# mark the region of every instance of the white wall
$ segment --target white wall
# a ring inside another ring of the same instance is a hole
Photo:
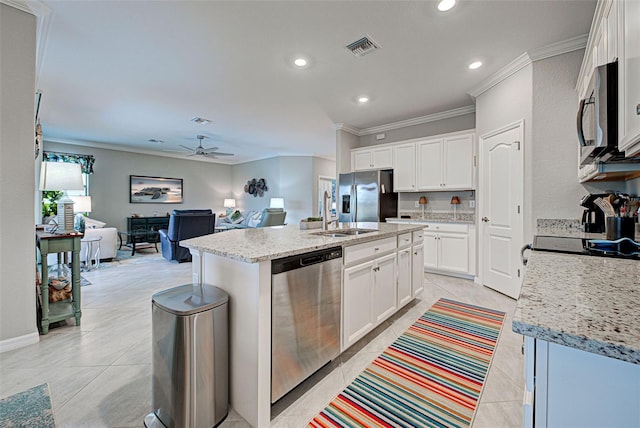
[[[351,150],[357,148],[359,145],[358,137],[344,130],[336,130],[336,176],[341,173],[351,172]]]
[[[376,140],[376,134],[359,136],[358,147],[362,147],[388,143],[423,137],[443,134],[471,129],[475,129],[475,113],[472,113],[464,115],[450,118],[391,130],[382,132],[386,135],[383,140]]]
[[[134,213],[143,216],[153,216],[155,211],[160,217],[175,209],[205,209],[210,208],[217,213],[224,212],[223,200],[232,196],[232,167],[228,165],[157,156],[59,143],[45,142],[45,150],[84,154],[91,154],[95,155],[94,173],[90,177],[90,187],[89,192],[92,197],[92,210],[90,217],[106,222],[110,226],[116,227],[120,230],[126,230],[126,218]],[[129,175],[137,175],[174,178],[183,178],[184,204],[142,204],[129,202]]]
[[[3,56],[0,65],[0,351],[37,342],[39,338],[36,325],[36,308],[34,228],[35,222],[33,194],[35,194],[34,129],[35,65],[36,39],[36,17],[0,3],[0,50]]]
[[[481,136],[506,125],[524,119],[524,140],[522,144],[524,152],[524,233],[525,242],[532,236],[532,226],[533,222],[531,213],[532,199],[532,155],[533,151],[532,144],[532,84],[533,68],[530,64],[516,73],[480,95],[476,98],[476,132],[479,142]],[[482,189],[478,189],[478,198],[482,197]]]

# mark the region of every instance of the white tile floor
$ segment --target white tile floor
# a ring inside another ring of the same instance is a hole
[[[127,264],[103,263],[98,270],[82,273],[92,284],[82,288],[82,324],[78,329],[70,319],[68,325],[52,329],[37,344],[0,354],[0,399],[45,382],[49,382],[55,417],[59,427],[141,427],[143,418],[151,409],[151,295],[160,290],[189,282],[191,277],[191,263],[171,264],[151,250],[143,251]],[[507,317],[474,422],[473,427],[521,427],[521,401],[524,385],[522,371],[521,336],[511,332],[511,320],[516,301],[469,281],[440,275],[425,274],[425,293],[417,299],[274,406],[272,426],[301,428],[398,336],[441,296],[508,312]],[[228,428],[250,426],[232,410],[221,427]]]

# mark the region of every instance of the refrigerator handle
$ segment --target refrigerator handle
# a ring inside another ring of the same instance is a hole
[[[353,197],[354,203],[352,211],[352,222],[357,222],[357,212],[358,208],[357,191],[357,184],[353,184],[352,187]]]

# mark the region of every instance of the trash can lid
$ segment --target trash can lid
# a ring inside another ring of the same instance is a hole
[[[183,316],[190,315],[209,310],[227,303],[229,295],[220,288],[208,285],[201,285],[187,284],[172,288],[153,294],[152,299],[152,303],[167,311],[176,315]]]

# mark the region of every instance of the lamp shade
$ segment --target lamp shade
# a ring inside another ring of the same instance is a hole
[[[454,205],[457,205],[461,203],[458,197],[457,196],[453,196],[450,203]]]
[[[425,196],[421,196],[419,199],[418,203],[421,205],[426,205],[427,203],[428,202],[426,197]]]
[[[92,211],[91,202],[91,196],[69,196],[74,202],[74,212],[77,213],[84,213],[84,212],[88,213]]]
[[[277,197],[275,198],[271,198],[270,201],[270,208],[283,208],[284,210],[284,198],[281,198]]]
[[[236,204],[235,199],[224,199],[224,204],[222,205],[226,208],[235,208]]]
[[[43,162],[41,167],[40,184],[40,190],[61,191],[84,190],[82,175],[80,164],[60,162]]]

